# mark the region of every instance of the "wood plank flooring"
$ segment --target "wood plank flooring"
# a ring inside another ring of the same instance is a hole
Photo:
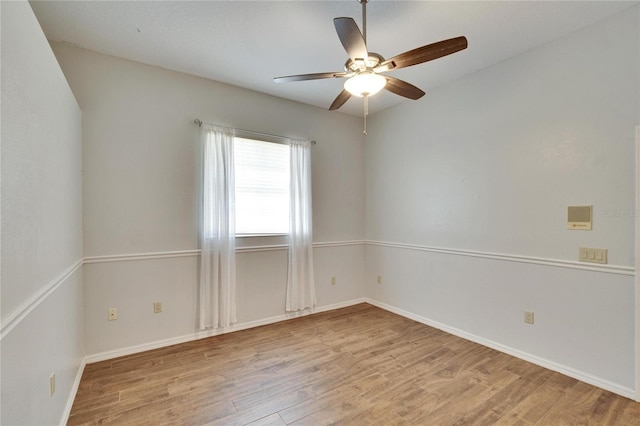
[[[324,425],[328,424],[369,425],[640,425],[640,404],[620,396],[366,304],[350,307],[87,365],[69,419],[68,425],[119,424],[150,425]]]

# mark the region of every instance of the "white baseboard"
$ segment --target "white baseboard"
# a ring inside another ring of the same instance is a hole
[[[68,424],[69,417],[80,383],[86,364],[86,358],[82,359],[72,386],[61,420],[60,425],[62,426]]]
[[[390,305],[374,300],[366,298],[365,302],[404,317],[441,330],[451,334],[496,350],[573,378],[589,384],[612,392],[630,399],[635,400],[636,396],[636,391],[631,389],[589,374],[536,356],[466,332],[462,330],[429,319]]]
[[[366,298],[360,298],[343,302],[322,306],[307,310],[289,313],[268,318],[242,323],[238,323],[225,328],[194,332],[190,334],[146,343],[119,349],[94,354],[86,356],[84,360],[86,364],[102,361],[164,347],[196,340],[213,336],[252,328],[275,323],[303,316],[342,308],[365,302]]]

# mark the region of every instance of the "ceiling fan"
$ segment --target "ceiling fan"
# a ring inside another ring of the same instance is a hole
[[[343,89],[330,106],[328,110],[335,110],[341,107],[352,95],[364,98],[365,135],[366,133],[366,117],[368,113],[368,97],[373,95],[384,89],[401,96],[415,100],[420,98],[426,93],[410,83],[381,73],[415,65],[443,57],[467,48],[467,39],[463,36],[445,40],[423,46],[400,54],[386,60],[381,55],[368,51],[366,44],[366,5],[369,0],[358,0],[362,6],[362,33],[352,18],[348,17],[342,17],[334,18],[334,24],[338,36],[349,57],[344,66],[344,71],[295,75],[273,78],[276,83],[332,78],[347,78]]]

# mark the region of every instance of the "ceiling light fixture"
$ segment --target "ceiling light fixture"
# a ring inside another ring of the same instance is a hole
[[[387,82],[387,80],[382,76],[370,71],[364,71],[346,80],[343,88],[353,95],[358,97],[362,97],[374,95],[384,88]]]

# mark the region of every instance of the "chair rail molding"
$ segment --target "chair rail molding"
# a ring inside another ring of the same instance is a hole
[[[83,265],[83,259],[79,259],[69,267],[61,274],[46,285],[35,294],[16,309],[3,320],[0,326],[0,342],[26,317],[52,294],[71,276]]]
[[[459,256],[482,258],[503,261],[534,264],[548,266],[600,272],[623,275],[634,276],[637,271],[634,267],[606,264],[608,265],[595,265],[574,261],[520,255],[467,250],[449,248],[435,247],[403,243],[367,240],[367,245],[420,251],[438,253]]]

